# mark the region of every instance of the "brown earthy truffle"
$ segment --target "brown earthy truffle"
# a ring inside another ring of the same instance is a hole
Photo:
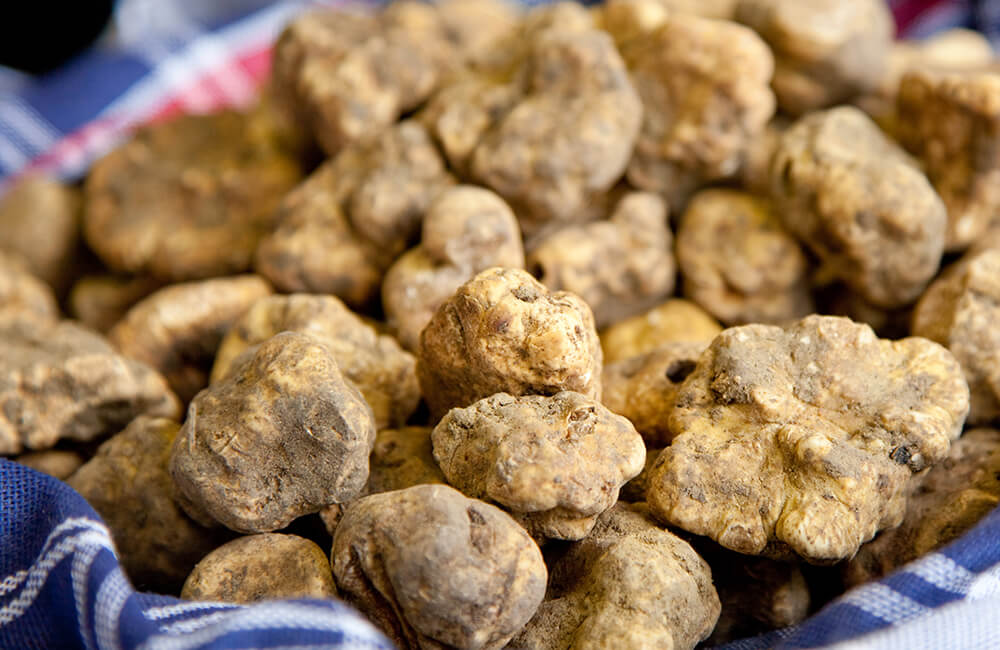
[[[619,500],[628,503],[637,503],[646,501],[646,491],[651,470],[658,455],[662,450],[661,448],[652,448],[647,446],[647,450],[645,464],[643,470],[635,477],[628,482],[620,489]]]
[[[431,437],[431,429],[427,427],[406,427],[399,429],[385,429],[378,432],[372,452],[369,459],[370,471],[364,494],[367,495],[398,490],[422,484],[445,483],[445,478],[433,456]]]
[[[619,45],[626,47],[629,42],[654,30],[666,22],[669,15],[673,13],[691,14],[707,18],[732,19],[737,0],[606,0],[598,10],[600,26],[611,34]]]
[[[877,339],[870,328],[839,317],[811,316],[787,327],[751,325],[727,329],[715,339],[679,390],[670,422],[674,442],[661,453],[653,470],[647,495],[651,510],[659,519],[742,553],[786,557],[796,554],[813,563],[830,563],[852,556],[863,542],[901,521],[905,507],[905,489],[910,476],[946,457],[950,442],[959,436],[968,408],[968,390],[956,359],[943,347],[919,337],[893,341]]]
[[[382,335],[332,296],[296,294],[289,296],[270,296],[257,301],[231,328],[219,346],[210,380],[215,383],[235,371],[234,362],[241,353],[283,331],[305,332],[323,340],[344,376],[358,388],[374,413],[376,425],[380,428],[402,425],[416,408],[420,395],[415,372],[416,358],[401,349],[398,343],[388,335]]]
[[[59,310],[56,299],[51,288],[31,273],[21,257],[0,251],[0,327],[12,326],[18,323],[28,325],[32,324],[47,325],[55,323],[59,318]]]
[[[603,393],[602,402],[612,411],[628,418],[650,447],[662,447],[670,443],[673,437],[668,420],[681,384],[694,369],[700,355],[708,345],[709,341],[697,342],[678,342],[668,343],[650,352],[609,364],[604,367],[602,382]]]
[[[94,164],[85,185],[84,233],[88,243],[108,267],[118,272],[147,273],[166,281],[192,280],[241,272],[249,268],[260,237],[272,227],[277,202],[302,176],[298,163],[282,146],[277,133],[269,128],[259,128],[251,116],[228,111],[212,115],[186,116],[140,129],[132,139]]]
[[[175,418],[180,415],[180,405],[161,376],[145,364],[122,357],[101,337],[68,321],[46,325],[36,324],[0,328],[0,454],[18,453],[24,448],[38,450],[50,448],[60,439],[90,441],[121,430],[135,417],[144,414]]]
[[[902,143],[921,160],[931,181],[948,209],[947,249],[960,251],[973,243],[995,219],[1000,207],[1000,159],[997,146],[1000,141],[1000,72],[992,71],[946,72],[920,68],[903,75],[897,100],[899,137]]]
[[[109,339],[123,355],[146,363],[163,373],[173,389],[186,404],[197,392],[207,385],[210,366],[220,343],[232,324],[260,299],[271,293],[271,287],[259,276],[245,275],[172,285],[158,291],[134,305],[108,334]]]
[[[421,244],[400,257],[386,273],[382,290],[382,301],[389,325],[406,349],[415,350],[419,347],[420,334],[442,303],[455,293],[458,288],[481,271],[494,266],[521,269],[524,265],[524,255],[518,223],[512,211],[500,197],[486,189],[464,185],[445,190],[429,207],[423,221]]]
[[[762,196],[768,196],[771,190],[771,160],[779,145],[781,136],[791,124],[786,116],[779,114],[774,117],[765,127],[763,131],[750,139],[740,172],[737,178],[741,187],[750,193]]]
[[[127,428],[101,445],[96,454],[67,481],[101,516],[110,528],[120,558],[128,576],[139,589],[176,593],[195,564],[227,537],[220,530],[208,530],[188,518],[174,502],[176,490],[167,468],[171,447],[181,425],[167,419],[141,416],[132,421]]]
[[[71,279],[80,231],[80,202],[79,192],[54,180],[35,175],[27,175],[12,185],[0,201],[0,230],[3,234],[0,249],[20,255],[26,262],[31,272],[57,291],[63,290]]]
[[[256,260],[256,269],[283,291],[334,294],[353,306],[363,306],[377,293],[383,272],[417,235],[423,214],[432,200],[453,181],[425,130],[418,122],[406,121],[391,128],[370,144],[349,147],[323,165],[283,199],[278,211],[276,230],[261,241]]]
[[[529,232],[542,223],[579,220],[594,196],[608,191],[623,175],[641,124],[642,105],[610,36],[595,29],[572,32],[552,28],[539,33],[533,42],[523,72],[522,98],[483,135],[470,160],[473,177],[498,192],[518,210]]]
[[[592,309],[597,327],[603,327],[631,316],[661,301],[674,290],[676,266],[672,252],[673,238],[667,223],[667,207],[659,196],[649,193],[630,193],[619,202],[610,220],[579,226],[569,226],[543,238],[528,257],[528,266],[548,289],[570,291],[582,297]]]
[[[916,299],[938,269],[944,245],[947,215],[944,206],[927,179],[897,145],[890,141],[866,115],[856,108],[844,106],[804,117],[785,132],[772,162],[772,191],[777,211],[788,230],[805,243],[839,278],[875,306],[890,308],[904,305]]]
[[[522,14],[522,7],[512,0],[439,0],[435,3],[449,40],[454,43],[463,58],[474,60],[488,52],[499,39],[507,36],[518,27]]]
[[[677,235],[677,258],[682,273],[685,294],[726,325],[753,323],[778,323],[803,317],[815,311],[808,284],[808,263],[797,241],[786,232],[768,200],[738,191],[720,189],[703,191],[692,198],[681,220]]]
[[[750,557],[715,547],[709,550],[709,543],[694,544],[696,549],[711,567],[715,587],[718,592],[722,607],[718,623],[705,645],[711,647],[759,635],[772,630],[791,626],[803,621],[810,612],[811,598],[808,584],[798,564],[759,557]]]
[[[338,596],[328,559],[322,549],[311,541],[294,535],[271,533],[264,533],[238,538],[215,549],[197,564],[184,583],[181,598],[202,601],[218,601],[244,604],[263,600],[305,598],[332,599]]]
[[[498,508],[470,498],[445,485],[422,485],[365,497],[349,505],[335,533],[331,560],[337,583],[346,599],[360,609],[401,648],[429,648],[452,647],[492,650],[502,648],[530,619],[544,596],[547,573],[539,548],[519,525]]]
[[[884,0],[738,0],[735,18],[755,29],[773,50],[776,62],[773,85],[779,104],[783,111],[795,115],[826,107],[877,88],[886,70],[894,33],[894,22]]]
[[[184,509],[194,516],[202,512],[238,532],[268,532],[282,528],[301,515],[318,512],[322,507],[354,498],[362,489],[368,476],[368,457],[376,435],[372,412],[355,387],[343,378],[334,357],[322,340],[297,332],[283,332],[261,344],[251,360],[226,379],[201,392],[190,404],[187,418],[175,442],[169,468],[182,494]]]
[[[602,331],[600,336],[605,362],[609,364],[645,354],[667,344],[678,342],[704,342],[706,346],[722,329],[718,322],[696,304],[684,299],[672,299],[647,312],[618,323]]]
[[[622,648],[672,648],[676,650],[690,650],[709,635],[719,615],[720,605],[709,567],[686,542],[659,527],[649,519],[644,507],[619,504],[600,516],[592,534],[572,547],[553,567],[549,590],[536,615],[508,647],[521,650],[550,650]]]
[[[70,476],[84,463],[84,459],[77,452],[66,450],[53,449],[44,451],[26,453],[12,459],[18,463],[61,480],[65,480]]]
[[[533,396],[514,397],[503,392],[483,399],[464,409],[452,409],[435,427],[432,434],[434,456],[449,483],[469,496],[497,503],[505,508],[536,537],[577,540],[587,535],[599,514],[615,504],[621,486],[642,471],[646,451],[642,439],[628,420],[611,412],[592,399],[574,392],[561,392],[551,397]]]
[[[578,296],[565,292],[551,292],[524,271],[495,268],[484,271],[463,286],[440,307],[422,334],[417,371],[422,391],[435,421],[453,407],[463,407],[496,393],[551,395],[564,390],[571,390],[596,399],[600,397],[601,350],[589,307]]]
[[[642,98],[644,109],[643,125],[628,172],[628,180],[638,188],[663,193],[673,209],[678,209],[694,189],[703,183],[733,176],[739,171],[752,140],[762,131],[774,112],[775,101],[769,85],[774,66],[773,57],[764,42],[750,29],[730,22],[672,13],[661,26],[631,42],[625,50],[625,57],[636,88]]]
[[[931,339],[947,347],[961,364],[970,388],[970,403],[969,422],[973,424],[989,423],[1000,418],[1000,249],[988,249],[978,254],[972,253],[948,269],[928,288],[914,310],[912,325],[913,334]]]
[[[326,152],[333,156],[353,142],[369,142],[399,119],[402,114],[416,108],[435,90],[443,74],[455,63],[455,55],[439,11],[431,5],[415,2],[396,2],[380,13],[343,10],[322,10],[307,13],[295,19],[287,26],[275,45],[273,66],[274,84],[279,98],[310,130]]]
[[[164,286],[163,282],[148,276],[93,275],[80,278],[74,284],[69,295],[69,310],[71,315],[85,325],[97,331],[104,333],[108,331],[138,302]]]
[[[923,477],[916,477],[909,498],[905,518],[899,527],[882,533],[873,541],[863,546],[855,557],[846,566],[845,573],[848,585],[852,586],[880,578],[901,566],[958,538],[996,507],[1000,499],[1000,431],[992,429],[974,429],[967,432],[952,445],[949,455]]]

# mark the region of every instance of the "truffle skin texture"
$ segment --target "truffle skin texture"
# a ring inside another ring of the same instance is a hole
[[[402,113],[414,109],[431,94],[454,57],[446,38],[445,29],[435,7],[406,1],[375,15],[352,11],[313,11],[298,17],[287,26],[274,47],[274,86],[283,105],[306,124],[327,154],[335,155],[350,143],[370,141],[397,121]]]
[[[1000,73],[993,71],[944,72],[928,69],[914,69],[903,76],[897,98],[899,140],[921,160],[931,181],[948,209],[947,249],[960,250],[974,243],[995,219],[1000,206]]]
[[[662,346],[677,342],[709,342],[723,330],[720,324],[709,314],[696,304],[687,300],[674,298],[644,313],[622,321],[602,331],[600,338],[605,360],[609,364],[651,352]]]
[[[683,277],[684,293],[726,325],[753,323],[777,323],[801,318],[815,311],[808,284],[808,264],[800,245],[784,228],[768,201],[739,191],[718,189],[703,191],[692,198],[681,221],[677,236],[677,256]]]
[[[894,308],[915,301],[938,269],[944,246],[947,215],[943,203],[920,171],[897,145],[890,141],[868,117],[856,108],[846,106],[812,114],[799,120],[783,136],[772,162],[772,194],[776,200],[775,206],[787,229],[804,242],[830,270],[875,307]]]
[[[644,506],[619,503],[602,515],[588,538],[571,545],[568,552],[552,566],[549,590],[536,615],[508,647],[519,650],[606,650],[625,648],[690,650],[710,633],[719,615],[720,605],[708,564],[683,540],[658,526],[649,518]]]
[[[491,267],[524,268],[524,254],[520,230],[515,216],[507,204],[496,194],[483,188],[464,185],[445,190],[429,207],[423,219],[421,244],[398,259],[386,274],[382,290],[383,306],[391,329],[396,333],[404,347],[410,350],[418,350],[420,334],[441,304],[461,286],[479,272]]]
[[[679,208],[694,188],[704,183],[733,176],[738,172],[753,140],[762,131],[774,112],[775,98],[769,86],[774,66],[773,57],[764,42],[750,29],[730,22],[672,13],[661,26],[629,44],[625,49],[625,58],[644,107],[643,125],[628,172],[628,180],[637,188],[663,193],[673,209]]]
[[[0,328],[0,454],[15,454],[25,448],[39,450],[50,448],[62,438],[86,442],[120,431],[135,417],[143,414],[173,418],[180,417],[180,405],[162,377],[147,365],[121,356],[101,337],[68,321],[56,324]]]
[[[84,463],[84,459],[75,451],[54,449],[42,451],[25,453],[13,459],[14,461],[60,480],[65,480],[70,476]]]
[[[793,115],[799,115],[844,101],[856,95],[872,91],[877,88],[888,67],[888,59],[894,35],[894,22],[885,2],[881,0],[740,0],[736,6],[735,19],[755,29],[773,50],[776,61],[773,85],[780,109]]]
[[[579,220],[595,197],[609,190],[624,173],[641,124],[642,105],[610,36],[594,28],[572,31],[554,28],[541,31],[535,38],[521,72],[526,80],[521,99],[483,135],[471,158],[472,176],[504,197],[522,215],[528,230],[538,224]]]
[[[858,553],[845,567],[846,582],[852,586],[883,577],[897,568],[958,538],[996,507],[1000,499],[1000,432],[993,429],[974,429],[966,432],[952,446],[949,456],[922,477],[915,477],[904,520],[899,527],[882,533],[876,539],[862,547]]]
[[[244,351],[283,331],[305,332],[322,339],[334,357],[344,377],[354,383],[373,410],[377,427],[398,426],[403,424],[416,408],[420,395],[415,372],[416,359],[404,351],[392,337],[379,334],[374,328],[344,306],[340,300],[332,296],[296,294],[288,296],[269,296],[258,301],[232,326],[219,347],[211,377],[214,384],[235,370],[234,362]]]
[[[0,202],[0,231],[4,234],[0,249],[19,254],[25,259],[31,272],[56,290],[63,290],[71,278],[80,232],[80,197],[78,191],[51,179],[29,174],[11,186]]]
[[[399,429],[385,429],[378,432],[369,461],[370,469],[365,495],[394,491],[422,484],[447,483],[433,456],[431,437],[431,429],[427,427],[404,427]]]
[[[110,529],[127,574],[139,589],[176,593],[195,564],[227,537],[218,530],[208,530],[188,518],[174,501],[176,489],[167,469],[171,447],[181,425],[171,420],[141,416],[131,422],[127,428],[101,445],[96,454],[67,481],[102,517]]]
[[[649,193],[630,193],[619,202],[610,220],[562,229],[543,239],[529,255],[528,266],[549,289],[570,291],[582,297],[592,308],[597,327],[603,327],[633,315],[664,299],[674,290],[676,267],[672,252],[673,238],[667,223],[667,207],[659,196]]]
[[[298,162],[282,148],[278,134],[268,127],[258,128],[252,116],[228,111],[212,115],[184,116],[171,121],[142,128],[129,141],[94,164],[85,184],[84,234],[89,245],[109,268],[118,272],[147,273],[163,280],[174,282],[239,273],[249,268],[260,237],[272,227],[275,209],[281,197],[301,179]]]
[[[911,475],[945,458],[951,441],[958,437],[968,411],[968,390],[956,359],[943,347],[919,337],[893,341],[877,339],[870,327],[837,317],[811,316],[787,327],[751,325],[728,329],[715,339],[680,389],[669,424],[675,439],[658,457],[647,488],[648,504],[657,518],[695,534],[706,535],[733,551],[783,558],[795,554],[814,564],[832,563],[851,556],[881,529],[899,525],[905,508],[906,486]]]
[[[701,354],[707,347],[709,341],[699,342],[679,342],[669,343],[650,352],[606,365],[602,374],[603,404],[613,412],[629,418],[648,446],[654,448],[663,448],[674,438],[668,423],[681,384],[694,369]]]
[[[1000,248],[970,254],[945,271],[926,291],[914,310],[912,326],[913,335],[926,337],[947,347],[962,365],[970,390],[970,407],[969,420],[970,424],[984,424],[1000,418],[1000,301]]]
[[[263,239],[257,252],[256,269],[284,292],[332,293],[354,307],[364,306],[377,294],[384,272],[418,235],[422,216],[433,199],[453,182],[445,169],[444,163],[422,125],[411,120],[394,126],[370,143],[350,146],[321,166],[283,199],[278,209],[276,230]]]
[[[96,275],[81,277],[72,287],[68,300],[70,313],[74,319],[99,332],[106,333],[138,302],[164,286],[162,282],[149,276],[135,276]]]
[[[271,293],[271,288],[265,280],[254,274],[171,285],[154,293],[133,306],[121,321],[110,330],[107,337],[123,355],[144,362],[163,373],[172,388],[186,404],[208,383],[209,369],[218,347],[227,331],[255,302]]]
[[[21,257],[0,251],[0,327],[12,326],[18,323],[47,325],[55,323],[59,318],[59,308],[54,294],[50,287],[31,273]]]
[[[360,609],[401,648],[433,648],[452,647],[491,650],[503,647],[530,619],[544,596],[547,572],[540,550],[525,531],[509,516],[494,506],[469,498],[445,485],[423,485],[365,497],[349,505],[334,537],[331,561],[336,581],[345,598]]]
[[[321,339],[295,332],[283,332],[261,344],[250,362],[225,380],[204,390],[191,403],[186,420],[175,442],[169,468],[178,486],[186,512],[196,515],[201,511],[238,533],[269,532],[282,528],[301,515],[315,513],[329,504],[345,502],[360,493],[368,476],[368,457],[375,440],[374,416],[356,388],[344,379],[333,356]]]
[[[495,268],[484,271],[464,285],[440,307],[422,334],[417,371],[422,391],[435,422],[451,408],[465,406],[496,393],[551,395],[568,389],[599,400],[602,355],[590,308],[579,297],[567,292],[551,292],[524,271]]]
[[[534,396],[514,397],[503,392],[483,399],[465,409],[452,409],[433,430],[432,437],[434,456],[449,482],[468,496],[496,503],[507,509],[536,537],[576,540],[586,537],[598,515],[618,501],[619,488],[642,470],[645,459],[645,445],[628,420],[611,412],[591,398],[568,391],[550,397]]]
[[[238,538],[219,547],[207,555],[194,567],[183,586],[181,598],[202,601],[218,601],[244,604],[263,600],[305,598],[330,599],[338,597],[329,563],[324,552],[314,542],[294,535],[271,533],[262,533]]]

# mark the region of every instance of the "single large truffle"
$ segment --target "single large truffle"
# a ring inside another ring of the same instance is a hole
[[[120,356],[101,336],[67,321],[45,325],[37,323],[0,328],[0,454],[14,454],[25,448],[37,450],[50,448],[62,439],[90,441],[121,431],[133,418],[143,414],[172,418],[180,417],[180,405],[161,375],[145,364]]]
[[[301,515],[314,513],[331,504],[345,502],[360,493],[368,476],[368,457],[376,436],[373,413],[355,387],[343,378],[334,357],[322,340],[303,333],[283,332],[261,344],[251,360],[226,379],[201,392],[190,404],[187,418],[175,442],[169,468],[176,482],[186,511],[203,520],[205,514],[239,533],[268,532],[282,528]]]
[[[615,505],[620,487],[642,470],[645,458],[645,445],[628,419],[614,414],[592,399],[574,392],[561,392],[551,397],[533,396],[514,397],[503,392],[481,400],[467,408],[451,410],[434,429],[432,436],[434,455],[449,483],[469,496],[497,503],[506,509],[536,537],[577,540],[587,535],[600,513]]]
[[[946,349],[925,339],[879,340],[869,327],[838,317],[811,316],[787,327],[751,325],[727,329],[715,339],[680,389],[669,421],[675,439],[659,456],[650,476],[647,497],[652,512],[661,520],[697,534],[709,536],[723,546],[743,553],[787,557],[796,554],[813,563],[832,563],[851,556],[879,531],[899,524],[904,514],[907,484],[912,475],[945,458],[951,441],[959,436],[968,410],[968,390],[957,361]]]
[[[345,598],[360,609],[398,645],[407,649],[452,647],[495,650],[504,646],[530,619],[544,596],[547,573],[539,548],[518,524],[498,508],[465,496],[445,485],[423,485],[365,497],[349,505],[335,533],[331,560],[337,583]]]
[[[874,305],[888,309],[914,302],[937,271],[944,248],[947,215],[943,202],[911,159],[860,110],[846,106],[805,116],[785,132],[771,163],[772,194],[785,227],[811,249],[832,273]]]
[[[485,270],[463,286],[440,307],[422,334],[417,371],[422,391],[434,418],[439,419],[452,407],[463,407],[496,393],[551,395],[564,390],[579,392],[589,397],[599,398],[602,355],[590,308],[578,297],[568,292],[551,292],[524,271],[496,268]]]

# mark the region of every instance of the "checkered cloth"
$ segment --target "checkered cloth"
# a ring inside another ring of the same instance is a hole
[[[341,603],[318,601],[267,603],[249,607],[189,602],[134,591],[123,574],[106,527],[85,501],[65,484],[0,458],[0,648],[358,648],[388,648],[392,646],[362,618]],[[224,106],[249,104],[269,67],[269,45],[288,18],[308,3],[304,0],[265,5],[262,0],[235,0],[244,12],[236,17],[223,14],[235,1],[120,0],[114,29],[99,45],[64,68],[40,80],[0,73],[0,181],[29,168],[71,179],[80,177],[94,159],[119,142],[133,126],[183,111],[208,111]],[[1000,648],[1000,521],[1000,512],[994,512],[963,538],[878,582],[851,591],[799,626],[727,646],[734,649],[835,647],[890,649]],[[903,35],[922,36],[947,26],[964,25],[1000,32],[1000,2],[891,1]],[[246,14],[247,5],[262,7]]]

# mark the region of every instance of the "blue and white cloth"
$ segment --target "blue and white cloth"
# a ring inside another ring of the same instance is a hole
[[[43,648],[165,648],[355,648],[360,650],[390,648],[391,644],[358,614],[343,604],[325,601],[300,601],[241,606],[189,602],[134,591],[121,571],[107,528],[84,500],[64,483],[0,458],[0,650]],[[249,104],[269,70],[270,43],[290,16],[317,0],[268,3],[263,0],[228,0],[211,3],[176,0],[120,0],[114,26],[95,48],[62,69],[40,80],[0,71],[0,183],[29,168],[74,180],[136,125],[183,111],[196,112]],[[1000,511],[995,511],[963,538],[880,581],[850,591],[799,626],[727,645],[731,649],[804,648],[935,650],[1000,648]],[[998,2],[891,0],[905,34],[976,22],[1000,25]],[[226,15],[240,7],[242,15]]]

